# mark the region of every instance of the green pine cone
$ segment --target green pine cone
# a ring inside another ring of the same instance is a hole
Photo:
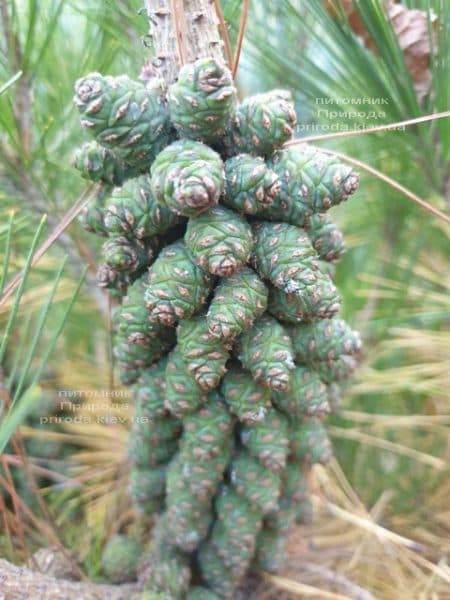
[[[319,265],[317,259],[317,255],[304,231],[292,225],[284,223],[258,223],[254,228],[255,241],[252,259],[253,264],[261,277],[270,280],[272,284],[286,293],[292,293],[304,297],[313,295],[320,277]]]
[[[276,573],[280,571],[283,566],[286,559],[285,548],[287,539],[286,539],[285,535],[280,534],[278,530],[266,527],[259,533],[257,540],[257,547],[258,549],[255,558],[254,565],[258,571],[266,571],[270,573]]]
[[[104,76],[98,73],[92,73],[76,81],[74,101],[81,115],[81,124],[94,136],[101,145],[113,150],[116,155],[131,165],[143,170],[149,167],[157,155],[170,142],[171,128],[168,109],[164,99],[161,80],[155,78],[145,85],[135,81],[124,75],[118,77]]]
[[[134,468],[130,471],[129,478],[129,491],[135,505],[140,511],[146,514],[149,508],[155,509],[155,512],[159,512],[164,505],[164,499],[166,479],[166,467],[148,468],[142,467],[140,468]]]
[[[170,464],[167,475],[167,501],[170,530],[176,545],[186,551],[193,551],[206,536],[213,519],[211,501],[223,477],[224,471],[229,461],[232,424],[230,415],[216,394],[212,394],[207,405],[194,414],[186,417],[184,421],[184,432],[180,442],[180,451],[175,460]]]
[[[295,355],[297,360],[306,364],[313,364],[317,361],[322,362],[334,361],[341,357],[346,355],[351,356],[357,355],[361,349],[361,339],[359,333],[351,328],[344,320],[337,318],[306,324],[300,324],[290,329],[290,333],[293,343]]]
[[[248,427],[259,423],[264,420],[267,411],[271,406],[271,393],[269,389],[257,383],[251,374],[239,368],[231,368],[223,378],[221,388],[221,392],[232,414],[236,415],[237,418]]]
[[[150,368],[143,372],[138,382],[133,389],[133,398],[136,409],[136,415],[141,419],[153,420],[159,418],[167,417],[167,410],[165,406],[166,387],[165,380],[165,375],[168,358],[164,357]]]
[[[309,322],[316,319],[328,319],[332,317],[339,311],[341,304],[341,299],[336,287],[328,275],[317,271],[318,282],[312,287],[308,295],[300,296],[296,294],[287,294],[280,290],[274,287],[269,290],[268,311],[279,320],[288,323],[296,323]]]
[[[265,515],[277,509],[280,493],[280,488],[281,484],[280,475],[268,470],[256,460],[247,453],[243,452],[232,461],[230,471],[230,480],[236,491],[240,494],[254,507],[259,510]]]
[[[296,504],[301,502],[309,497],[309,481],[308,483],[309,469],[294,460],[289,460],[285,469],[282,474],[282,491],[283,497],[287,498],[291,503]]]
[[[137,381],[143,369],[147,368],[163,356],[170,350],[174,343],[174,334],[173,330],[166,328],[164,331],[164,335],[160,338],[149,337],[141,338],[134,343],[130,343],[126,336],[119,334],[115,335],[114,355],[117,359],[120,377],[125,386]]]
[[[166,392],[165,401],[166,408],[176,417],[181,418],[185,415],[196,411],[207,399],[206,394],[198,385],[188,367],[179,348],[177,346],[174,351],[169,355],[165,375]]]
[[[276,410],[272,408],[267,411],[263,421],[249,428],[243,428],[241,432],[241,439],[249,454],[260,462],[265,468],[277,473],[283,470],[286,464],[287,456],[289,448],[288,423],[286,418]]]
[[[306,416],[316,416],[320,417],[329,413],[330,409],[328,402],[328,392],[327,387],[321,380],[316,372],[306,367],[298,366],[293,371],[291,377],[291,388],[288,392],[280,393],[275,392],[273,395],[273,401],[276,407],[290,417],[296,419]]]
[[[340,162],[339,159],[324,153],[313,147],[306,144],[300,144],[286,148],[275,153],[274,157],[269,161],[268,165],[279,177],[281,184],[281,192],[274,200],[273,204],[261,213],[266,218],[271,220],[288,222],[299,227],[307,226],[310,218],[313,214],[325,212],[332,206],[344,201],[357,190],[359,182],[359,177],[350,167]]]
[[[167,505],[168,529],[172,543],[185,552],[192,552],[198,548],[201,543],[206,537],[214,518],[212,511],[211,502],[200,502],[197,497],[188,490],[174,492],[167,495]]]
[[[103,550],[101,560],[103,570],[107,578],[114,584],[118,584],[135,580],[137,571],[137,565],[143,549],[137,541],[125,535],[116,534],[109,539]]]
[[[287,391],[290,385],[291,372],[294,368],[292,344],[284,328],[274,319],[264,315],[251,329],[241,335],[238,341],[239,347],[239,357],[243,366],[251,372],[255,380],[274,391]]]
[[[211,591],[204,587],[198,586],[193,586],[188,592],[186,596],[186,600],[220,600],[220,596]]]
[[[226,339],[235,337],[252,326],[255,320],[263,314],[267,306],[268,290],[256,273],[249,268],[244,268],[243,270],[227,278],[221,280],[215,291],[214,296],[210,303],[206,318],[209,330],[213,336]]]
[[[175,213],[186,216],[195,216],[218,202],[223,189],[223,164],[219,155],[209,147],[199,142],[184,139],[174,142],[165,148],[157,157],[151,169],[151,183],[153,192],[157,201]]]
[[[121,235],[131,238],[142,239],[160,234],[176,224],[179,220],[174,213],[157,203],[151,191],[149,175],[143,175],[137,178],[127,181],[122,187],[114,189],[111,197],[105,205],[104,224],[109,235]]]
[[[297,424],[291,431],[290,438],[291,449],[293,457],[308,464],[320,463],[325,464],[332,458],[332,447],[325,428],[319,419],[313,417],[311,418],[305,418],[302,422]]]
[[[279,504],[279,509],[266,517],[265,522],[266,527],[281,535],[288,535],[292,529],[296,520],[297,508],[296,504],[286,497],[287,496],[282,495]]]
[[[89,232],[102,236],[106,236],[107,232],[104,221],[104,211],[105,203],[111,192],[111,185],[100,183],[95,186],[94,196],[83,208],[78,217],[78,220],[84,229]]]
[[[148,469],[168,463],[177,451],[178,447],[177,438],[180,432],[180,428],[175,420],[166,419],[162,420],[158,419],[157,421],[148,423],[144,422],[143,426],[147,428],[146,432],[143,427],[138,432],[134,426],[128,442],[128,458],[131,463],[141,468]],[[167,436],[161,440],[159,435]],[[163,427],[167,431],[160,432]]]
[[[129,286],[139,275],[139,273],[130,273],[122,271],[121,272],[111,269],[106,263],[99,266],[97,273],[97,280],[99,287],[109,291],[112,296],[121,299],[126,293]]]
[[[139,581],[144,583],[144,589],[164,594],[164,598],[176,600],[184,597],[189,588],[191,580],[190,557],[183,554],[173,545],[173,541],[170,535],[170,523],[166,512],[158,521],[153,529],[153,542],[151,552],[141,560]]]
[[[307,232],[309,238],[320,259],[326,261],[333,263],[337,263],[340,258],[345,254],[345,246],[343,236],[337,226],[326,215],[318,214],[313,214],[309,221]]]
[[[361,351],[361,339],[359,333],[351,329],[347,323],[341,319],[335,318],[307,324],[300,324],[291,328],[290,332],[293,343],[296,360],[309,366],[317,371],[325,383],[332,383],[349,377],[356,367],[356,361],[355,356]]]
[[[104,222],[104,202],[96,198],[88,203],[82,210],[78,216],[78,220],[84,229],[90,233],[94,233],[101,236],[107,236],[107,231]]]
[[[84,145],[75,152],[73,163],[74,167],[78,170],[83,178],[95,182],[99,182],[114,186],[121,186],[126,179],[137,175],[137,171],[125,162],[112,151],[94,141],[83,144]]]
[[[155,250],[155,244],[153,240],[147,240],[129,239],[123,236],[110,238],[103,246],[102,251],[103,258],[106,264],[112,269],[118,271],[138,272],[150,265],[153,259]]]
[[[195,500],[197,504],[209,504],[212,497],[216,492],[230,458],[230,445],[226,443],[226,447],[221,448],[218,456],[209,457],[201,462],[196,459],[193,450],[196,449],[192,446],[183,446],[178,454],[171,463],[167,485],[167,492],[173,498],[178,498],[180,494],[190,494]]]
[[[341,386],[336,383],[332,382],[327,387],[328,401],[330,408],[331,414],[336,414],[338,411],[342,402],[342,398],[343,392]]]
[[[238,585],[234,576],[230,569],[226,568],[221,558],[215,549],[210,543],[206,543],[199,548],[197,559],[203,579],[211,590],[219,596],[223,600],[231,600]]]
[[[177,330],[177,337],[179,350],[182,354],[188,369],[201,389],[205,390],[209,390],[218,386],[222,377],[226,372],[226,363],[229,358],[229,346],[222,340],[215,337],[210,334],[206,320],[204,316],[199,316],[186,320],[182,320],[179,324]]]
[[[231,571],[237,584],[246,573],[255,553],[256,539],[262,525],[262,515],[260,510],[252,506],[228,485],[224,485],[216,500],[215,508],[217,516],[208,543],[221,559],[226,569]]]
[[[310,498],[306,498],[302,501],[296,505],[296,523],[302,525],[308,525],[312,523],[314,519],[314,507],[312,502]]]
[[[291,93],[284,90],[272,90],[272,91],[246,98],[237,108],[226,136],[225,143],[230,154],[245,153],[268,157],[272,154],[275,149],[280,147],[292,137],[294,128],[297,122],[295,110]]]
[[[225,132],[225,128],[235,104],[236,92],[229,69],[212,58],[200,58],[193,63],[187,64],[180,69],[177,82],[170,86],[168,97],[172,122],[181,137],[200,141],[211,145],[219,141]]]
[[[246,214],[253,215],[270,206],[281,191],[281,185],[278,177],[266,164],[262,158],[252,156],[248,154],[241,154],[226,160],[225,165],[225,189],[223,202],[235,210]]]
[[[148,278],[143,276],[128,287],[127,294],[124,298],[121,306],[117,308],[114,317],[115,326],[117,331],[131,343],[139,343],[140,338],[144,340],[148,337],[155,338],[165,334],[167,330],[167,327],[149,320],[149,312],[145,302],[145,294],[148,284]]]
[[[154,466],[156,457],[161,456],[159,463],[167,462],[168,458],[174,453],[181,430],[181,422],[170,416],[149,419],[146,413],[145,407],[136,406],[135,418],[132,425],[132,435],[130,435],[129,446],[136,449],[134,453],[140,464],[150,466]],[[144,458],[139,459],[140,455]]]
[[[212,285],[212,278],[193,263],[189,252],[183,242],[179,241],[164,248],[151,267],[149,273],[149,284],[145,294],[150,320],[172,326],[178,319],[188,319],[201,308]]]
[[[233,211],[222,206],[214,206],[197,216],[189,219],[184,240],[196,263],[203,269],[215,275],[223,277],[228,276],[241,269],[249,259],[253,242],[251,229],[245,219]]]
[[[207,404],[199,409],[195,414],[188,415],[184,418],[183,423],[184,431],[182,441],[182,452],[187,451],[188,455],[196,460],[201,461],[220,455],[223,448],[227,447],[227,443],[231,437],[232,425],[232,418],[226,407],[217,393],[211,393]]]

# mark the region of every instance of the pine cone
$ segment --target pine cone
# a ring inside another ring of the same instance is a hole
[[[145,294],[146,303],[149,310],[149,318],[153,321],[172,325],[179,319],[187,319],[200,309],[206,298],[212,284],[211,277],[194,264],[184,242],[178,241],[163,249],[149,271],[149,284]]]
[[[266,287],[255,273],[249,268],[244,268],[242,271],[222,280],[215,291],[214,297],[210,303],[207,315],[207,322],[209,331],[213,336],[224,339],[233,338],[250,328],[255,320],[261,316],[266,309],[268,292]]]
[[[324,416],[330,412],[330,408],[328,402],[328,392],[327,387],[321,380],[319,376],[316,372],[305,367],[296,367],[293,371],[291,377],[291,389],[287,392],[280,393],[274,392],[273,397],[273,401],[277,408],[288,415],[292,418],[301,418],[305,416]]]
[[[104,223],[106,231],[111,235],[121,235],[130,238],[142,239],[164,233],[168,229],[176,224],[179,220],[172,212],[157,203],[151,191],[149,176],[145,175],[126,182],[122,187],[114,190],[110,199],[105,205]]]
[[[109,187],[105,188],[101,188],[98,192],[99,192],[88,204],[84,206],[78,217],[78,220],[84,229],[89,232],[102,236],[107,236],[107,230],[104,221],[104,212],[105,196],[109,193],[110,189]]]
[[[241,269],[249,259],[252,248],[252,230],[243,217],[224,207],[219,206],[210,208],[194,218],[189,219],[184,240],[190,250],[195,261],[201,268],[215,275],[222,276],[228,276]]]
[[[108,265],[103,264],[99,266],[97,273],[97,281],[100,288],[108,289],[112,297],[121,299],[123,295],[125,295],[129,286],[139,275],[139,273],[130,273],[121,271],[121,272],[111,269]]]
[[[151,183],[154,194],[158,202],[177,214],[188,216],[195,216],[211,206],[217,204],[223,189],[223,164],[219,155],[209,147],[201,143],[184,139],[173,143],[160,152],[152,167],[151,174]]]
[[[250,455],[260,461],[264,467],[274,472],[280,472],[285,467],[289,447],[288,426],[286,418],[276,410],[272,408],[267,411],[264,420],[248,428],[244,428],[241,432],[241,440]]]
[[[256,322],[254,326],[240,337],[238,341],[240,353],[239,357],[244,367],[250,371],[255,379],[275,391],[284,391],[289,390],[291,371],[294,367],[292,346],[289,337],[282,326],[276,321],[268,316],[264,316]]]
[[[180,451],[176,460],[171,463],[168,472],[167,500],[170,529],[176,544],[185,551],[191,551],[197,547],[205,536],[213,519],[211,501],[223,477],[223,473],[229,460],[231,423],[230,415],[215,393],[210,398],[208,404],[198,412],[185,419],[185,430],[180,443]]]
[[[249,427],[259,423],[264,420],[266,414],[271,405],[271,393],[269,389],[257,383],[251,374],[239,368],[233,368],[224,376],[221,387],[221,392],[232,413],[243,423]]]
[[[194,412],[205,402],[207,398],[205,392],[199,387],[192,374],[189,370],[181,352],[178,347],[169,355],[166,368],[165,377],[166,392],[165,401],[165,406],[171,413],[180,418],[187,414]]]
[[[117,584],[132,581],[136,579],[137,564],[142,553],[142,548],[137,541],[127,536],[116,534],[109,539],[102,553],[101,561],[103,570],[108,579],[113,583]]]
[[[255,239],[252,261],[260,276],[271,281],[273,285],[287,293],[292,293],[304,297],[313,294],[320,276],[317,254],[312,247],[309,239],[303,230],[285,223],[259,223],[253,227]]]
[[[236,491],[240,494],[256,509],[260,510],[263,514],[267,514],[277,509],[280,493],[280,488],[281,484],[280,475],[268,470],[255,459],[245,452],[241,452],[241,454],[232,461],[230,471],[230,480]]]
[[[125,271],[132,273],[141,271],[151,263],[154,256],[155,248],[155,241],[146,239],[147,240],[130,239],[123,236],[110,238],[103,246],[102,251],[104,262],[112,269],[116,271]]]
[[[209,390],[218,386],[222,377],[226,372],[225,365],[229,357],[228,346],[221,340],[215,337],[210,334],[206,320],[204,316],[200,316],[181,321],[177,329],[177,333],[178,345],[189,370],[197,383],[204,390]]]
[[[169,520],[166,513],[158,521],[153,529],[153,542],[151,552],[141,560],[139,581],[144,583],[144,589],[161,593],[165,600],[174,599],[183,597],[189,588],[191,578],[190,561],[189,557],[180,552],[173,544],[169,532]]]
[[[145,300],[145,294],[148,284],[148,278],[143,276],[128,287],[127,294],[123,300],[122,305],[118,307],[114,316],[114,323],[117,331],[131,343],[138,343],[140,339],[145,339],[148,337],[155,338],[162,335],[166,332],[166,327],[160,324],[150,321],[148,309]]]
[[[226,160],[225,165],[225,190],[223,202],[238,212],[253,215],[270,206],[281,191],[281,184],[278,177],[266,164],[262,158],[252,156],[248,154],[241,154]]]
[[[316,272],[317,282],[315,286],[311,288],[309,295],[287,294],[281,290],[276,288],[271,288],[269,292],[268,311],[279,320],[288,323],[295,323],[308,322],[317,319],[328,319],[332,317],[339,311],[341,304],[341,300],[337,288],[327,274],[318,271]]]
[[[282,535],[275,529],[265,527],[259,534],[257,540],[257,551],[254,563],[257,570],[264,571],[271,573],[276,573],[280,571],[284,564],[286,557],[285,551],[286,537]]]
[[[205,544],[199,549],[197,560],[204,580],[213,591],[222,599],[227,600],[231,600],[237,587],[236,579],[230,569],[225,567],[221,558],[215,548],[209,544]]]
[[[141,374],[142,370],[150,366],[168,352],[174,343],[174,333],[172,329],[161,330],[165,332],[160,338],[148,337],[141,337],[135,342],[129,342],[127,338],[122,334],[115,335],[114,355],[117,359],[120,377],[123,385],[129,385],[137,380]]]
[[[170,142],[170,128],[169,113],[163,97],[162,80],[154,79],[146,85],[131,80],[126,74],[118,77],[104,76],[98,73],[92,73],[78,80],[75,85],[75,94],[74,101],[81,115],[81,124],[94,136],[101,145],[111,149],[126,162],[143,170],[149,167],[158,153]]]
[[[337,227],[326,215],[316,214],[310,217],[307,233],[315,250],[316,250],[320,259],[335,263],[345,254],[345,247],[342,233]]]
[[[229,486],[225,484],[217,498],[215,506],[217,517],[207,543],[220,558],[226,570],[230,570],[237,584],[244,576],[251,562],[255,551],[257,535],[262,525],[262,517],[261,512],[253,507],[247,502]]]
[[[114,186],[121,186],[125,180],[138,174],[136,169],[124,162],[120,156],[116,156],[114,152],[94,141],[85,144],[75,152],[73,160],[73,165],[80,173],[83,178],[95,182],[99,182]]]
[[[327,386],[328,403],[329,403],[331,413],[336,415],[342,402],[342,398],[343,392],[341,386],[333,382]]]
[[[134,468],[130,471],[129,480],[129,492],[135,506],[139,513],[149,516],[161,512],[164,508],[164,500],[166,477],[166,466],[153,468]]]
[[[186,416],[183,422],[184,427],[183,442],[183,451],[187,449],[189,454],[196,460],[200,460],[212,458],[220,455],[223,448],[227,446],[232,428],[232,419],[229,413],[218,394],[211,394],[208,403],[199,409],[195,414]]]
[[[315,148],[306,144],[299,144],[276,152],[273,158],[269,161],[268,166],[278,175],[281,185],[281,191],[270,207],[261,211],[261,215],[271,220],[288,222],[299,227],[307,226],[309,218],[313,214],[326,212],[330,207],[346,200],[348,196],[355,192],[359,183],[359,177],[350,167],[340,162],[337,158],[321,152]]]
[[[187,64],[180,69],[177,82],[171,85],[169,89],[169,104],[172,122],[181,137],[200,141],[209,144],[217,143],[225,132],[225,127],[235,104],[236,92],[229,69],[211,58],[201,58],[193,63]]]
[[[356,361],[355,356],[361,351],[361,339],[359,333],[351,329],[345,321],[337,318],[306,324],[300,324],[291,328],[290,332],[297,361],[304,363],[317,371],[324,382],[329,383],[349,377],[356,367]]]
[[[290,444],[292,453],[295,458],[309,464],[321,463],[326,464],[332,458],[332,447],[324,426],[318,418],[305,418],[303,421],[291,429]]]
[[[247,153],[263,156],[270,156],[276,148],[280,147],[292,137],[297,120],[291,93],[284,90],[274,90],[267,93],[256,95],[245,99],[237,108],[225,139],[225,145],[230,154]]]

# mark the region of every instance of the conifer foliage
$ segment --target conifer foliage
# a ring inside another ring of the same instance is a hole
[[[336,263],[345,251],[341,234],[325,213],[357,190],[358,176],[346,165],[306,144],[283,147],[293,136],[297,117],[290,92],[276,90],[238,102],[229,69],[208,57],[182,67],[177,81],[166,90],[157,77],[142,84],[125,76],[113,77],[92,73],[75,83],[75,104],[91,140],[77,151],[74,163],[82,176],[98,183],[98,192],[82,219],[89,230],[108,237],[103,247],[104,264],[100,269],[100,285],[109,289],[120,302],[115,314],[115,354],[122,383],[133,386],[136,413],[129,440],[130,492],[141,513],[156,517],[147,589],[169,600],[231,598],[249,569],[278,570],[282,565],[284,538],[296,522],[309,518],[308,477],[312,464],[328,462],[332,452],[323,419],[338,403],[341,382],[352,374],[361,346],[359,335],[337,316],[341,302],[327,263]]]

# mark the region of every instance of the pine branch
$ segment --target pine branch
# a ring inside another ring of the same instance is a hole
[[[219,33],[219,22],[213,3],[209,0],[180,0],[176,2],[172,0],[145,0],[145,6],[149,21],[149,34],[152,40],[155,54],[153,64],[168,85],[176,80],[182,57],[184,62],[192,62],[198,58],[210,56],[221,62],[224,62],[224,44]]]

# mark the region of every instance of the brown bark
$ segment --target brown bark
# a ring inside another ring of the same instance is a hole
[[[219,33],[219,23],[213,0],[144,0],[149,20],[149,34],[152,40],[155,55],[154,65],[168,85],[176,80],[178,71],[182,63],[191,62],[201,57],[211,56],[219,61],[224,62],[223,50],[224,44]]]

